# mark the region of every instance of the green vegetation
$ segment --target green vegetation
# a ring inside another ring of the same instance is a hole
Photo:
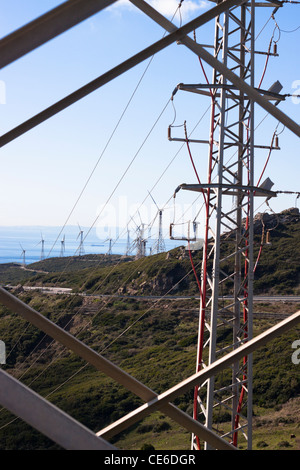
[[[98,352],[104,351],[105,356],[157,392],[162,392],[194,373],[196,348],[197,314],[198,301],[192,299],[184,301],[162,301],[154,306],[153,302],[130,299],[117,299],[108,303],[78,296],[56,296],[33,293],[19,296],[33,307],[37,308],[50,319],[57,322]],[[142,402],[129,392],[85,363],[71,352],[67,351],[14,314],[9,313],[3,306],[0,311],[0,336],[7,344],[8,357],[5,369],[88,427],[97,431],[139,406]],[[280,406],[299,396],[299,367],[291,362],[292,342],[300,337],[300,328],[274,341],[254,355],[254,404],[261,415],[271,408]],[[189,449],[189,434],[168,418],[159,413],[150,416],[113,440],[118,447],[129,449],[141,449],[143,445],[152,445],[157,449]],[[5,449],[56,449],[56,445],[4,410],[0,414],[0,448]],[[175,400],[175,404],[184,411],[192,413],[193,390]],[[255,334],[271,326],[272,320],[255,320]],[[220,426],[227,426],[228,416],[224,413],[219,416]],[[284,431],[288,425],[290,435],[297,424],[289,422],[281,425]],[[263,426],[258,426],[260,441],[269,442],[263,432]],[[229,370],[216,379],[225,382],[230,375]],[[286,441],[288,436],[279,435],[277,442]],[[117,337],[128,328],[125,334]],[[295,439],[291,445],[297,444]]]
[[[27,267],[35,271],[26,271],[14,265],[1,266],[0,275],[2,284],[20,285],[15,291],[19,298],[157,392],[163,392],[195,372],[199,304],[197,288],[188,258],[183,249],[178,248],[169,252],[137,260],[130,258],[92,256],[46,260]],[[98,431],[139,406],[141,400],[61,346],[3,306],[0,306],[0,339],[5,342],[7,350],[7,363],[3,368],[94,431]],[[299,394],[300,390],[299,365],[291,363],[292,343],[300,337],[300,327],[275,340],[254,354],[254,448],[262,450],[277,449],[296,449],[299,444]],[[272,246],[265,248],[256,273],[256,292],[267,292],[284,294],[299,293],[299,219],[278,226],[272,232]],[[112,440],[120,449],[190,449],[190,434],[160,412],[155,412]],[[4,409],[0,411],[0,448],[4,450],[27,449],[58,449],[58,446]],[[264,331],[278,320],[266,318],[258,312],[275,312],[274,304],[255,304],[254,335]],[[73,288],[73,295],[56,295],[34,291],[24,291],[20,286],[60,286]],[[193,405],[193,389],[174,400],[177,407],[191,415]],[[230,426],[228,413],[225,409],[218,416],[218,426],[226,431]],[[231,372],[227,370],[215,377],[220,386],[230,382]],[[148,295],[192,296],[188,299],[149,299]],[[224,326],[220,334],[225,345],[230,341],[231,328]],[[300,306],[292,302],[284,305],[284,314],[299,310]],[[202,252],[195,252],[193,256],[196,267],[201,262]],[[260,235],[259,230],[256,236],[256,254],[259,248]]]

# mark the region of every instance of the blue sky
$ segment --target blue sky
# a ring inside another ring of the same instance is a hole
[[[0,225],[46,225],[61,226],[66,223],[86,226],[112,224],[115,218],[123,227],[139,207],[142,219],[148,223],[155,216],[156,208],[150,197],[141,205],[153,187],[152,195],[159,206],[164,206],[180,183],[196,183],[186,149],[179,143],[167,141],[167,131],[175,116],[173,107],[169,100],[177,83],[196,83],[203,80],[197,57],[183,46],[175,44],[162,51],[154,57],[111,141],[107,144],[114,129],[149,61],[143,63],[1,149]],[[0,133],[4,133],[162,37],[163,30],[126,1],[120,0],[116,5],[101,12],[3,69],[0,78],[5,87],[5,103],[0,104]],[[266,90],[277,79],[283,84],[283,93],[300,93],[300,70],[299,59],[300,29],[289,33],[300,25],[300,4],[287,4],[274,16],[281,30],[280,38],[276,29],[279,57],[270,59],[264,82]],[[299,178],[299,140],[286,128],[280,136],[280,151],[273,152],[266,174],[274,183],[274,189],[300,191]],[[51,0],[0,0],[1,13],[0,28],[2,37],[63,2]],[[210,104],[209,99],[182,92],[175,96],[176,120],[174,124],[181,124],[186,120],[190,131]],[[257,32],[266,24],[257,41],[257,49],[266,51],[275,26],[274,20],[270,19],[272,8],[260,8],[256,18]],[[212,6],[210,2],[191,0],[182,3],[182,18],[177,14],[174,23],[186,22]],[[269,145],[277,122],[269,115],[258,130],[256,140],[258,144]],[[299,123],[299,99],[288,98],[279,108]],[[178,4],[177,0],[156,0],[151,3],[170,19]],[[295,196],[282,196],[270,202],[272,209],[278,211],[295,205]],[[206,173],[207,148],[195,148],[195,158],[204,182]],[[196,32],[198,42],[213,42],[214,24],[211,23]],[[196,130],[195,138],[208,138],[208,113]],[[256,156],[255,166],[259,175],[267,155],[267,151]],[[263,70],[265,56],[258,56],[256,68],[258,78]],[[109,198],[135,154],[135,160],[111,198]],[[76,202],[100,156],[100,161],[80,199]],[[256,123],[266,114],[257,107]],[[211,69],[206,65],[207,75],[211,77]],[[108,210],[100,212],[106,202]],[[169,218],[173,217],[173,209],[169,209]],[[187,208],[192,199],[183,202]],[[157,120],[165,106],[166,108],[155,126]]]

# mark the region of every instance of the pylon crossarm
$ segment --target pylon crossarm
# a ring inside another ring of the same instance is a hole
[[[211,183],[209,184],[182,184],[178,187],[184,190],[199,192],[205,191],[205,192],[209,189],[221,189],[224,194],[233,196],[237,195],[238,191],[241,191],[242,195],[247,195],[250,191],[257,197],[263,197],[268,198],[273,197],[277,197],[277,192],[254,186],[246,185],[237,185],[239,184],[234,185],[228,184]]]

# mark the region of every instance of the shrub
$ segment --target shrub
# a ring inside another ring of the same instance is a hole
[[[291,444],[287,441],[281,441],[278,443],[278,447],[280,448],[284,448],[291,447]]]
[[[152,431],[153,427],[153,425],[149,424],[143,424],[145,425],[140,425],[137,430],[137,432],[142,434]]]
[[[151,444],[145,443],[141,448],[142,451],[154,451],[155,449],[155,447]]]
[[[170,429],[171,427],[169,423],[165,421],[162,422],[157,424],[156,424],[153,429],[156,432],[160,432],[165,431]]]
[[[257,443],[257,447],[259,448],[263,448],[268,447],[268,444],[264,441],[260,441]]]

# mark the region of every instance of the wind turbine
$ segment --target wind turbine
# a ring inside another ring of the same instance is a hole
[[[45,239],[44,241],[43,236],[41,232],[41,241],[37,244],[41,244],[41,253],[40,260],[43,260],[45,258],[44,247]]]
[[[19,257],[23,257],[23,267],[27,266],[26,265],[25,258],[26,249],[25,251],[21,244],[20,243],[20,246],[22,250],[21,256]]]
[[[128,224],[127,226],[127,238],[126,253],[125,253],[127,256],[130,255],[131,251],[131,246],[130,235],[130,231],[128,227]]]
[[[83,233],[84,233],[79,225],[78,223],[79,231],[79,233],[77,237],[77,241],[80,236],[80,244],[78,249],[79,251],[79,256],[83,255],[84,254],[83,237]]]
[[[108,255],[112,255],[112,241],[111,234],[105,241],[104,239],[104,243],[108,241],[109,241],[109,248],[107,254]]]
[[[60,257],[63,257],[64,256],[65,248],[65,235],[64,235],[62,240],[61,241],[61,246]]]

